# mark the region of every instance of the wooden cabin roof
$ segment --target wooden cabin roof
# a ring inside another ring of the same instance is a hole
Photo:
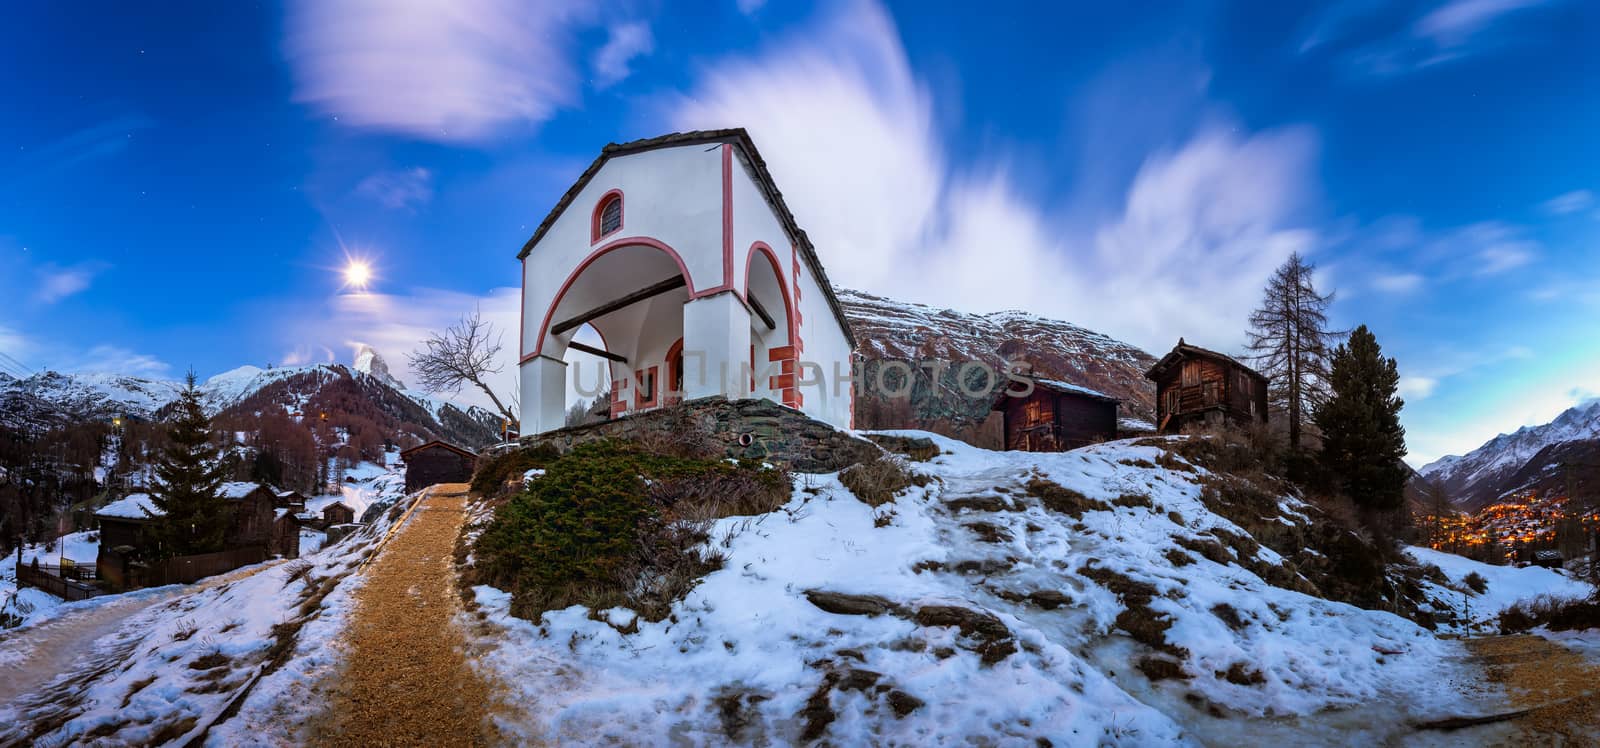
[[[1037,378],[1032,381],[1036,389],[1040,389],[1063,395],[1080,397],[1110,403],[1114,405],[1120,404],[1122,400],[1091,389],[1059,380]],[[1009,388],[1004,388],[997,394],[992,406],[992,410],[1002,409],[1007,400],[1012,397],[1005,392]]]
[[[476,459],[476,453],[461,447],[439,440],[433,440],[400,452],[401,460],[409,460],[410,455],[430,448],[441,447],[469,458]]]
[[[1177,345],[1145,373],[1147,379],[1157,381],[1165,375],[1171,367],[1188,358],[1203,358],[1213,360],[1228,366],[1242,370],[1263,383],[1267,382],[1268,378],[1247,365],[1228,355],[1212,350],[1188,344],[1181,337]]]
[[[519,253],[518,259],[525,259],[536,245],[610,158],[658,149],[690,145],[730,143],[738,147],[753,171],[755,179],[806,264],[816,279],[847,340],[853,349],[856,345],[856,339],[824,269],[805,231],[800,228],[748,133],[744,128],[676,132],[620,144],[608,143],[541,222]]]

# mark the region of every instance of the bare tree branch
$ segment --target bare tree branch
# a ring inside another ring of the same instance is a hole
[[[503,367],[495,361],[501,349],[501,338],[492,324],[482,320],[479,311],[475,309],[470,315],[463,317],[459,325],[449,327],[443,332],[431,334],[424,342],[424,350],[408,354],[408,360],[422,387],[431,391],[457,393],[468,383],[487,395],[499,413],[514,426],[520,422],[515,412],[503,403],[486,381],[491,375],[500,373]]]

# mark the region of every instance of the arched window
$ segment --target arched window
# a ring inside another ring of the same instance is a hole
[[[622,193],[617,190],[611,190],[602,196],[596,207],[592,220],[592,240],[596,241],[620,230],[623,222],[623,204]]]

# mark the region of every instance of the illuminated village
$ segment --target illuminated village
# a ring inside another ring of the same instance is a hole
[[[1488,506],[1475,513],[1456,512],[1437,516],[1420,512],[1415,523],[1422,529],[1430,547],[1496,563],[1531,561],[1532,551],[1552,549],[1561,550],[1564,559],[1581,553],[1587,548],[1589,536],[1600,530],[1600,509],[1583,510],[1569,506],[1569,497],[1539,493],[1531,490],[1508,495],[1505,501]]]

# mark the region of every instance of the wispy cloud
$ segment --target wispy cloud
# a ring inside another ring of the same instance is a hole
[[[1437,378],[1421,376],[1402,376],[1398,388],[1399,394],[1405,399],[1412,402],[1424,399],[1432,395],[1439,383]]]
[[[1177,147],[1147,155],[1115,213],[1071,224],[1057,216],[1074,215],[1081,206],[1047,204],[1013,178],[998,152],[971,168],[951,161],[935,124],[929,88],[914,75],[896,29],[880,6],[858,2],[756,56],[713,66],[671,115],[680,129],[744,124],[751,130],[797,216],[814,240],[837,283],[938,305],[957,297],[971,310],[1017,308],[1063,317],[1153,349],[1166,347],[1177,337],[1170,320],[1182,317],[1189,334],[1225,348],[1242,342],[1245,319],[1267,275],[1290,251],[1310,249],[1315,238],[1293,220],[1314,184],[1315,135],[1300,127],[1243,135],[1222,124],[1204,129]],[[1148,302],[1133,309],[1122,301],[1135,296]]]
[[[632,73],[631,64],[636,58],[648,55],[654,51],[654,38],[648,25],[642,22],[631,22],[612,25],[608,31],[608,40],[595,54],[593,60],[595,83],[598,88],[606,88],[627,78]]]
[[[1372,278],[1371,286],[1378,291],[1393,294],[1402,294],[1414,291],[1422,286],[1425,279],[1420,273],[1393,273],[1376,275]]]
[[[1573,214],[1590,208],[1596,204],[1595,195],[1586,188],[1565,193],[1549,200],[1542,204],[1543,210],[1550,214],[1559,216]]]
[[[736,6],[740,12],[746,15],[753,15],[766,5],[766,0],[736,0]]]
[[[68,359],[62,367],[65,371],[107,373],[158,378],[168,376],[172,371],[171,365],[155,356],[137,352],[121,346],[109,344],[101,344]]]
[[[1506,27],[1523,11],[1553,4],[1559,0],[1454,0],[1414,6],[1365,0],[1347,0],[1329,5],[1319,15],[1299,47],[1302,54],[1329,52],[1351,69],[1364,75],[1383,77],[1401,75],[1477,55],[1506,44],[1513,38]]]
[[[573,25],[591,12],[587,5],[563,0],[540,3],[537,12],[515,0],[422,0],[400,4],[377,0],[296,0],[289,12],[285,53],[295,77],[295,98],[349,126],[403,134],[422,139],[450,143],[482,142],[515,125],[542,122],[576,98],[579,83],[571,53]]]
[[[414,386],[417,379],[406,355],[419,349],[430,333],[441,331],[477,308],[501,336],[502,349],[496,363],[502,368],[491,384],[503,395],[516,390],[517,331],[519,327],[519,288],[496,288],[481,296],[442,289],[416,288],[389,294],[370,293],[337,295],[318,307],[284,301],[272,329],[287,350],[283,362],[286,366],[323,362],[351,362],[350,358],[336,356],[336,351],[354,351],[358,342],[369,345],[384,357],[397,378]],[[490,402],[470,387],[451,399],[488,407]]]
[[[87,262],[64,268],[47,264],[37,270],[37,283],[34,299],[43,304],[52,304],[79,293],[89,288],[95,276],[107,267],[104,263],[94,262]]]
[[[373,199],[388,208],[396,210],[412,210],[430,201],[433,196],[432,172],[426,168],[417,167],[405,170],[381,172],[368,176],[359,183],[356,189],[357,194]]]
[[[45,173],[59,172],[85,162],[114,155],[124,150],[132,144],[137,133],[155,126],[155,121],[141,114],[122,114],[76,130],[48,142],[20,149],[17,164],[21,168],[10,176],[17,179],[33,178]]]

